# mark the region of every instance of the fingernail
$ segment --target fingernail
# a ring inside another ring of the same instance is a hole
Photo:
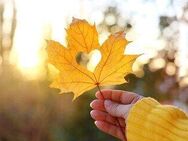
[[[111,103],[111,100],[105,100],[105,103],[104,101],[105,106],[107,106],[111,105],[112,101]]]
[[[90,113],[91,116],[94,120],[94,112],[93,109]]]
[[[95,121],[95,124],[98,128],[100,126],[101,122],[99,121]]]
[[[92,107],[92,103],[94,102],[91,102],[90,105],[91,109]]]
[[[94,110],[90,111],[90,115],[92,116],[93,112],[93,111]]]
[[[95,123],[96,126],[98,122],[97,121],[93,122]]]

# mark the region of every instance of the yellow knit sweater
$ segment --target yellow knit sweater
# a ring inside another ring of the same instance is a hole
[[[165,106],[158,103],[158,102],[151,98],[143,98],[143,99],[139,101],[135,104],[131,110],[127,119],[127,127],[126,132],[128,141],[188,141],[188,117],[184,112],[177,108],[173,106],[165,105]]]

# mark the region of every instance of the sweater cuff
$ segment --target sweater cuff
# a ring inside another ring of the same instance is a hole
[[[174,141],[174,139],[184,141],[184,138],[188,137],[187,130],[187,125],[183,130],[182,128],[184,127],[176,127],[178,126],[177,122],[183,119],[184,123],[188,123],[187,117],[184,112],[178,109],[173,106],[169,106],[169,105],[164,106],[159,103],[155,100],[151,98],[143,98],[134,105],[131,109],[128,116],[127,121],[127,128],[126,126],[127,137],[128,141],[135,141],[139,140],[148,141],[157,141],[161,140],[170,141]],[[180,131],[175,131],[178,130]]]
[[[144,136],[144,134],[147,134],[147,131],[141,129],[144,129],[146,125],[145,123],[147,122],[147,117],[156,106],[160,104],[152,98],[144,98],[140,100],[131,108],[131,109],[128,116],[127,120],[127,124],[126,128],[127,136],[128,141],[133,141],[140,140],[140,136]]]

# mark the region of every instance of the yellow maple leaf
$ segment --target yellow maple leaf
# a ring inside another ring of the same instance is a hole
[[[125,83],[124,76],[132,72],[132,66],[138,55],[125,55],[124,52],[125,48],[128,43],[124,36],[124,32],[120,32],[110,35],[108,39],[103,43],[101,48],[98,41],[98,34],[95,25],[90,25],[87,21],[78,19],[74,19],[67,30],[67,40],[68,44],[67,48],[57,42],[52,40],[48,41],[48,46],[47,48],[49,63],[53,64],[60,72],[56,78],[51,85],[51,87],[60,89],[62,93],[63,92],[74,92],[74,99],[79,96],[83,93],[98,86],[115,85]],[[78,64],[76,60],[76,56],[79,52],[90,53],[93,49],[98,49],[101,53],[102,57],[99,63],[93,72],[90,71],[86,68]]]

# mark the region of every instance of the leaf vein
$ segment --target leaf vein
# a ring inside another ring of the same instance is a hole
[[[122,67],[127,64],[135,60],[135,58],[125,63],[115,70],[109,74],[100,81],[100,83],[104,81],[106,78],[115,73]]]

